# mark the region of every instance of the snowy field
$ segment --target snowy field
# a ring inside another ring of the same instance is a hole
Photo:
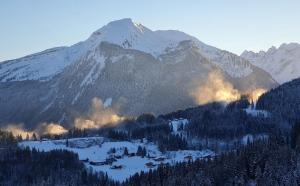
[[[174,134],[177,134],[179,130],[184,130],[182,129],[186,126],[185,125],[189,123],[187,119],[179,118],[181,119],[177,119],[171,120],[170,119],[169,124],[172,128]]]
[[[214,156],[214,152],[209,150],[197,151],[188,150],[176,151],[168,151],[165,153],[160,152],[155,144],[145,141],[147,140],[129,141],[111,141],[102,137],[90,137],[88,138],[77,138],[65,140],[56,140],[34,141],[26,141],[19,143],[19,147],[24,147],[35,148],[40,151],[50,151],[56,149],[65,149],[78,154],[80,160],[84,161],[87,168],[91,167],[95,171],[106,172],[113,180],[123,181],[136,173],[143,171],[145,172],[157,168],[159,164],[172,164],[179,162],[193,160],[210,156]],[[147,153],[145,157],[135,155],[139,146],[146,149]],[[123,154],[126,147],[128,150],[128,156]]]
[[[260,110],[248,108],[244,109],[244,110],[247,114],[252,116],[255,117],[261,116],[262,117],[270,117],[270,113],[269,112],[264,110]]]

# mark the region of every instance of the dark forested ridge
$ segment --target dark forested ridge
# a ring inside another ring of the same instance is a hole
[[[213,159],[196,160],[195,162],[181,163],[174,166],[160,166],[157,170],[144,173],[137,174],[126,181],[124,185],[131,185],[135,186],[146,185],[163,185],[167,186],[178,185],[246,185],[259,185],[263,186],[280,185],[286,185],[295,186],[300,184],[300,165],[299,142],[297,142],[296,148],[291,148],[291,144],[283,138],[279,136],[275,136],[266,141],[257,141],[247,146],[236,151],[225,153]]]
[[[260,97],[257,104],[257,108],[267,110],[271,112],[279,115],[291,121],[299,121],[300,119],[300,78],[294,80],[284,84],[268,92]]]
[[[0,145],[0,186],[27,186],[31,185],[38,186],[49,186],[54,185],[65,186],[98,185],[114,185],[113,181],[109,180],[107,176],[103,174],[94,173],[91,171],[86,169],[83,163],[78,159],[78,155],[68,151],[62,150],[56,150],[48,152],[39,152],[34,149],[30,150],[29,148],[21,149],[16,146],[16,139],[14,139],[11,133],[4,132],[0,131],[0,138],[2,143]]]
[[[164,118],[176,118],[181,117],[190,119],[190,123],[187,128],[191,135],[202,136],[209,136],[224,139],[224,138],[242,135],[249,133],[253,134],[262,132],[269,135],[268,139],[258,140],[253,142],[245,146],[239,146],[239,149],[224,152],[212,159],[205,159],[187,163],[179,163],[174,166],[161,166],[157,170],[146,173],[137,174],[129,179],[125,184],[130,185],[233,185],[300,185],[300,99],[300,79],[296,79],[277,88],[272,90],[261,96],[257,104],[257,109],[266,110],[271,113],[271,117],[248,117],[241,109],[250,105],[241,100],[235,103],[228,105],[224,111],[218,104],[213,104],[202,107],[194,108],[176,112],[161,117]]]
[[[185,163],[179,163],[174,166],[162,165],[156,170],[151,171],[147,173],[142,172],[131,177],[123,183],[119,183],[108,179],[106,175],[92,173],[86,170],[83,165],[78,159],[77,155],[70,152],[58,150],[47,152],[39,152],[35,150],[23,149],[18,149],[13,141],[10,148],[1,149],[0,158],[0,185],[104,185],[137,186],[150,185],[148,186],[163,185],[167,186],[176,185],[269,185],[300,185],[300,125],[295,123],[290,136],[276,135],[272,136],[265,140],[259,140],[249,144],[236,150],[223,153],[213,158],[208,158]]]

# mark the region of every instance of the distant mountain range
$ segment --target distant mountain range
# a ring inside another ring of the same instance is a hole
[[[268,72],[256,66],[258,62],[250,63],[247,59],[253,61],[246,52],[241,57],[229,52],[205,44],[193,37],[182,32],[173,30],[161,31],[153,31],[140,24],[135,23],[130,19],[122,19],[110,23],[96,31],[86,40],[71,46],[54,48],[18,59],[7,61],[0,63],[0,125],[5,125],[9,123],[23,123],[30,129],[42,122],[56,122],[66,125],[70,125],[76,117],[88,112],[92,99],[96,97],[104,101],[106,106],[112,107],[121,114],[131,115],[135,116],[142,113],[149,112],[160,114],[197,105],[190,92],[195,85],[199,86],[205,83],[209,74],[216,71],[220,72],[224,79],[234,86],[238,91],[247,91],[259,88],[269,89],[278,85]]]
[[[275,80],[281,84],[289,81],[296,78],[300,77],[300,44],[294,43],[288,44],[283,44],[278,48],[272,47],[267,51],[261,51],[256,53],[249,51],[244,51],[240,56],[250,61],[254,65],[259,67],[270,73]]]

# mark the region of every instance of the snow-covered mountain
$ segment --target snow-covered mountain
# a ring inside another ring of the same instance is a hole
[[[283,44],[277,48],[273,46],[269,50],[265,51],[261,51],[257,53],[250,51],[244,51],[240,56],[248,60],[253,64],[261,68],[270,73],[275,80],[281,84],[289,81],[296,78],[300,77],[300,44],[296,43],[290,43],[288,44]]]
[[[96,97],[108,102],[122,114],[136,115],[146,112],[152,112],[156,114],[164,113],[192,106],[196,104],[190,93],[192,86],[204,84],[209,73],[215,71],[221,72],[225,79],[231,83],[237,89],[243,91],[259,88],[270,88],[278,85],[267,72],[253,65],[246,60],[234,54],[205,44],[197,39],[182,32],[173,30],[163,31],[153,31],[140,24],[135,23],[130,19],[123,19],[110,23],[93,33],[87,40],[68,47],[59,47],[21,58],[0,63],[0,124],[15,123],[24,123],[28,126],[33,126],[40,122],[57,122],[65,124],[73,123],[74,118],[88,111],[92,99]]]
[[[94,51],[99,44],[104,41],[109,43],[118,45],[126,49],[134,49],[148,53],[159,59],[160,56],[175,49],[176,47],[181,41],[190,40],[198,47],[201,54],[214,63],[219,66],[233,77],[243,77],[248,75],[252,72],[251,65],[241,58],[229,52],[220,50],[214,47],[206,45],[197,39],[182,32],[173,30],[161,31],[163,30],[153,31],[140,24],[135,23],[130,19],[124,19],[120,20],[114,21],[94,32],[86,41],[81,42],[69,47],[59,47],[46,50],[42,52],[31,55],[18,59],[7,61],[0,64],[0,80],[3,82],[13,81],[34,80],[44,81],[49,79],[61,72],[64,68],[83,57],[90,51]]]

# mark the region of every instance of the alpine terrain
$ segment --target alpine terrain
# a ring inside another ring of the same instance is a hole
[[[0,62],[0,125],[24,123],[27,128],[34,128],[37,124],[45,122],[56,122],[67,126],[74,122],[74,118],[88,112],[93,98],[98,98],[102,100],[105,107],[111,107],[120,114],[136,116],[142,113],[150,112],[156,114],[160,114],[197,105],[190,92],[196,86],[200,86],[205,83],[209,74],[216,71],[236,89],[242,92],[250,91],[258,88],[269,89],[278,85],[267,72],[269,69],[264,68],[264,65],[258,65],[263,57],[256,57],[252,65],[247,59],[254,60],[245,53],[241,57],[229,52],[204,44],[196,38],[182,32],[173,30],[160,31],[153,31],[142,25],[135,23],[130,19],[123,19],[111,22],[93,33],[88,39],[68,47],[59,47],[50,49],[18,59]],[[292,52],[298,47],[294,44],[280,47],[277,51],[269,51],[264,55],[271,56],[266,60],[268,64],[272,57],[271,53],[281,55],[281,51]],[[286,80],[280,76],[274,76],[277,81],[282,82]],[[293,60],[288,58],[285,66],[292,65]],[[276,70],[270,70],[270,74],[276,74]],[[287,69],[298,69],[292,66]]]
[[[267,51],[261,51],[257,53],[250,51],[244,51],[240,56],[248,60],[253,64],[261,68],[270,73],[275,80],[281,84],[287,82],[296,78],[300,77],[300,44],[296,43],[291,43],[287,44],[283,44],[277,48],[273,46]]]

